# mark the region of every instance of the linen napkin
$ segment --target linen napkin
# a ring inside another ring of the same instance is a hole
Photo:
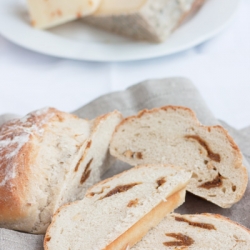
[[[149,80],[133,86],[124,91],[109,94],[101,97],[74,112],[78,116],[91,119],[99,115],[112,111],[116,109],[122,112],[124,116],[136,114],[140,110],[145,108],[149,109],[166,105],[179,105],[188,107],[195,111],[198,118],[203,124],[208,125],[222,124],[229,132],[241,149],[244,156],[244,162],[250,173],[250,127],[241,130],[237,130],[231,127],[224,122],[216,119],[207,107],[198,91],[188,79],[182,78],[169,78],[167,79]],[[200,213],[204,212],[221,214],[250,228],[250,215],[249,211],[250,205],[250,186],[248,185],[247,190],[242,200],[229,209],[223,209],[217,206],[191,194],[187,194],[186,202],[179,208],[175,211],[183,214],[188,213]],[[43,250],[43,236],[26,234],[4,229],[0,229],[0,250]],[[130,167],[126,164],[117,161],[103,178],[109,177]],[[14,116],[12,114],[0,117],[0,124]]]

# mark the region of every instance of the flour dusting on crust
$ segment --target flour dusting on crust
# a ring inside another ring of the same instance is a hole
[[[0,128],[0,186],[4,186],[10,180],[14,179],[16,176],[16,168],[15,159],[22,148],[29,140],[31,136],[37,136],[41,137],[44,132],[43,126],[55,115],[55,110],[51,108],[45,108],[29,114],[23,118],[19,119],[12,120],[4,124]]]

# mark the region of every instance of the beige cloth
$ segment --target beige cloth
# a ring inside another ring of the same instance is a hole
[[[125,91],[110,94],[103,96],[74,112],[81,117],[90,119],[102,114],[106,113],[115,109],[120,110],[125,116],[132,115],[145,108],[152,108],[167,105],[179,105],[189,107],[195,111],[200,121],[204,124],[208,125],[221,124],[226,127],[241,149],[246,159],[245,163],[249,171],[250,155],[250,127],[244,129],[239,131],[232,128],[224,122],[219,122],[209,110],[199,93],[189,80],[182,78],[169,78],[171,79],[154,80],[146,81],[131,87]],[[191,194],[187,194],[186,203],[176,211],[182,213],[198,213],[205,212],[222,214],[250,228],[250,215],[249,211],[250,205],[250,185],[247,190],[242,200],[236,204],[230,209],[223,209]],[[0,250],[43,250],[42,246],[43,236],[38,236],[20,233],[9,230],[0,229]],[[106,174],[104,178],[115,174],[130,167],[117,161],[115,166]],[[0,123],[14,117],[6,115],[0,118]]]

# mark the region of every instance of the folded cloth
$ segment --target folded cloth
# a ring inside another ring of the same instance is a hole
[[[150,80],[133,86],[124,91],[109,94],[101,97],[74,112],[78,116],[91,119],[97,116],[116,109],[122,112],[126,116],[135,114],[140,110],[145,108],[149,109],[166,105],[177,105],[186,106],[194,110],[198,118],[203,124],[208,125],[222,124],[227,129],[241,149],[245,157],[245,163],[250,173],[250,127],[244,129],[239,131],[231,127],[222,121],[218,121],[209,110],[199,93],[191,82],[184,78],[171,78],[159,80]],[[249,211],[250,203],[250,186],[248,186],[245,194],[242,200],[229,209],[223,209],[196,196],[189,194],[187,196],[185,204],[175,211],[179,213],[202,213],[200,212],[217,213],[226,216],[250,228],[250,215]],[[0,250],[43,250],[43,236],[30,235],[4,229],[0,229]],[[109,177],[130,167],[119,162],[109,172],[105,174],[104,178]],[[6,116],[3,118],[0,117],[0,124],[8,119],[13,117]]]

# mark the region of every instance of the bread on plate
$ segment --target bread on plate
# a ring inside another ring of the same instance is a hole
[[[204,0],[126,0],[102,0],[97,10],[93,14],[88,16],[83,19],[86,22],[103,29],[123,35],[138,40],[145,40],[151,42],[163,42],[183,21],[188,16],[196,10],[203,4]]]
[[[30,14],[31,23],[33,27],[45,29],[46,28],[50,28],[82,17],[88,15],[92,14],[97,8],[102,0],[72,0],[68,1],[62,0],[28,0],[28,6]]]

